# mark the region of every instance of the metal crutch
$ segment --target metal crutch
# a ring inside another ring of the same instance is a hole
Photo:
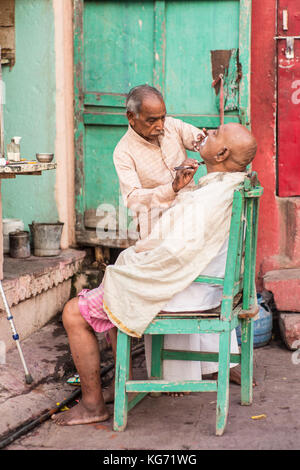
[[[25,360],[22,351],[19,341],[19,336],[17,332],[13,321],[13,317],[10,311],[6,298],[5,294],[3,289],[1,279],[0,281],[0,291],[3,302],[7,315],[7,320],[9,321],[12,331],[13,335],[12,336],[16,343],[21,360],[25,373],[25,380],[27,384],[31,384],[33,381],[33,379],[27,368]]]

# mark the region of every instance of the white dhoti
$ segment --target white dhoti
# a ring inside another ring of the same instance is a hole
[[[172,381],[179,380],[201,380],[203,375],[210,374],[218,371],[218,363],[212,362],[169,360],[164,360],[163,365],[163,379]],[[207,352],[218,352],[219,348],[219,334],[208,334],[193,334],[171,335],[165,335],[164,340],[164,348],[167,349],[192,351]],[[145,335],[144,338],[145,345],[146,363],[148,376],[150,379],[151,373],[151,367],[152,335]],[[238,353],[239,349],[235,329],[231,335],[231,353]],[[235,363],[230,365],[230,367],[238,366]]]
[[[205,284],[193,283],[181,292],[177,294],[167,303],[163,309],[164,311],[175,312],[189,311],[189,312],[209,310],[220,305],[222,294],[222,287]],[[203,375],[210,374],[218,371],[218,363],[212,362],[169,360],[164,360],[163,365],[163,379],[168,380],[200,380]],[[201,334],[167,334],[164,338],[164,348],[167,349],[206,352],[219,352],[219,334],[207,333]],[[228,244],[228,239],[223,245],[219,253],[206,268],[204,275],[215,277],[224,277]],[[151,362],[152,340],[151,335],[144,335],[145,346],[146,362],[148,376],[151,377]],[[239,349],[237,339],[236,331],[234,329],[231,335],[231,353],[238,353]],[[238,364],[231,364],[231,368]]]

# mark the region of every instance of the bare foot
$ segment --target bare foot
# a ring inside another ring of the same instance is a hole
[[[234,368],[230,368],[230,382],[233,383],[240,385],[241,385],[241,374],[240,370],[236,367],[232,367]],[[254,388],[257,384],[257,383],[254,377],[253,378],[253,386]]]
[[[103,389],[103,394],[104,402],[106,403],[110,403],[114,402],[114,397],[115,391],[114,382],[107,387]]]
[[[241,385],[241,374],[239,370],[236,370],[236,367],[232,368],[230,368],[230,374],[229,379],[231,383],[234,383],[238,385]]]
[[[61,413],[52,415],[51,417],[56,424],[64,426],[69,425],[89,424],[89,423],[105,421],[109,418],[109,414],[105,407],[98,407],[90,408],[86,406],[81,401],[69,410]]]
[[[182,397],[186,395],[188,395],[191,393],[189,392],[166,392],[167,395],[173,397]]]
[[[240,370],[236,369],[236,367],[232,367],[234,368],[230,368],[230,378],[229,376],[230,383],[234,383],[238,385],[241,385],[241,374]],[[216,372],[212,374],[211,375],[212,380],[217,380],[218,376],[218,372]],[[254,377],[253,380],[253,386],[254,388],[257,384],[257,383]],[[203,378],[205,377],[209,377],[209,375],[207,376],[203,376]]]

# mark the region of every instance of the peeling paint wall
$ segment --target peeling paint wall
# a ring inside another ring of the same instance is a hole
[[[257,256],[257,268],[261,277],[265,272],[265,265],[271,257],[278,254],[280,241],[279,215],[276,199],[276,147],[275,143],[276,135],[276,67],[275,43],[274,38],[275,34],[276,0],[271,0],[266,3],[259,0],[253,0],[252,7],[252,49],[251,60],[252,64],[251,85],[251,111],[252,131],[257,140],[258,146],[257,154],[253,164],[253,169],[258,172],[260,181],[264,188],[264,194],[261,200],[260,211]]]
[[[56,80],[56,130],[55,153],[57,165],[55,195],[60,220],[64,223],[64,227],[61,240],[61,248],[66,248],[71,244],[75,244],[75,193],[74,186],[75,182],[74,131],[74,110],[73,101],[74,97],[73,76],[73,0],[53,0],[55,32],[55,58]]]
[[[258,290],[264,287],[272,291],[275,297],[280,296],[280,310],[288,311],[289,307],[289,294],[286,287],[279,286],[281,282],[285,282],[290,272],[295,271],[295,277],[299,287],[300,245],[300,204],[299,197],[280,197],[276,195],[277,181],[277,134],[276,129],[281,123],[277,115],[277,103],[276,42],[274,38],[276,34],[276,0],[269,0],[265,3],[258,0],[253,0],[252,21],[252,47],[251,110],[252,130],[258,142],[258,152],[253,164],[253,169],[258,172],[260,181],[264,188],[264,193],[261,199],[259,225],[257,255],[257,268]],[[263,278],[269,272],[275,273],[279,280],[277,285],[264,283]],[[292,295],[297,305],[293,307],[294,311],[299,311],[299,293],[292,287]]]
[[[12,136],[22,136],[21,147],[21,157],[35,159],[36,152],[54,152],[56,132],[55,125],[55,98],[56,89],[55,66],[54,31],[54,16],[52,0],[16,0],[15,5],[16,62],[13,68],[3,67],[3,79],[5,83],[6,98],[4,108],[5,144],[9,142]],[[55,221],[59,218],[55,198],[55,184],[56,176],[55,171],[45,171],[41,176],[20,176],[12,180],[2,180],[2,194],[3,218],[21,218],[26,226],[33,221]]]

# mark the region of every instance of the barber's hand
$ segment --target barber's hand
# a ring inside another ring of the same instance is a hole
[[[174,192],[177,192],[188,184],[189,184],[191,180],[192,180],[195,173],[199,167],[197,160],[188,158],[181,163],[181,166],[191,166],[194,168],[192,169],[187,169],[179,170],[176,172],[176,176],[172,184],[172,185]]]
[[[200,148],[200,145],[205,138],[208,134],[207,130],[204,127],[197,136],[195,141],[193,141],[193,148],[195,152],[199,152]]]

